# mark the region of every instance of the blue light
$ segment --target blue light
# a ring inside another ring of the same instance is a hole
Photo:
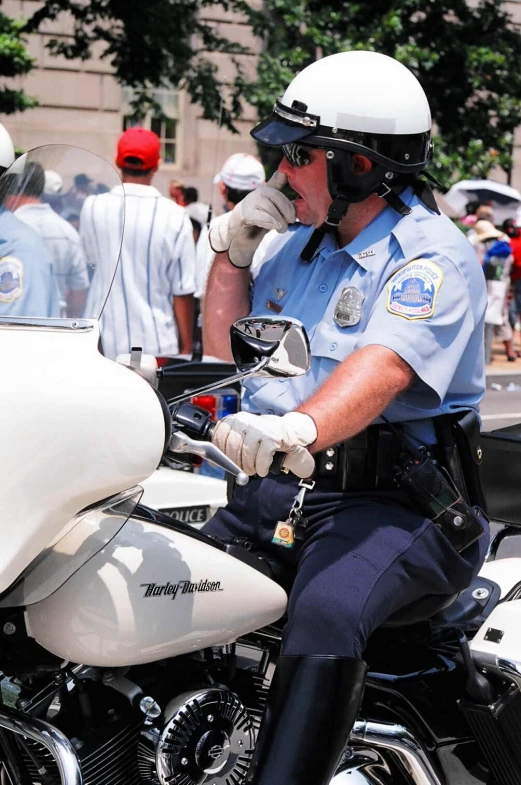
[[[238,410],[239,402],[239,398],[237,394],[226,394],[221,397],[220,417],[224,417],[228,415],[236,413]]]

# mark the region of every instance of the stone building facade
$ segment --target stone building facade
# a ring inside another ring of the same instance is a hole
[[[15,146],[26,150],[43,144],[60,143],[76,144],[98,154],[110,161],[114,159],[117,139],[128,122],[129,91],[121,87],[112,76],[110,64],[96,56],[85,62],[71,61],[51,55],[45,46],[49,39],[67,36],[71,31],[63,17],[55,22],[47,22],[40,34],[31,36],[28,47],[37,64],[36,70],[18,82],[28,94],[37,98],[40,106],[22,113],[0,117],[12,136]],[[212,186],[213,176],[227,157],[235,152],[256,152],[255,145],[248,134],[256,118],[254,109],[246,104],[242,119],[237,123],[239,134],[233,134],[202,118],[200,108],[191,103],[187,95],[182,92],[161,90],[156,97],[168,119],[162,122],[158,118],[148,117],[146,123],[162,136],[163,165],[155,180],[157,187],[166,194],[170,180],[179,179],[198,188],[202,199],[208,202],[215,190]],[[260,42],[254,38],[248,25],[236,15],[223,12],[221,7],[205,10],[205,17],[219,22],[220,30],[229,40],[236,41],[250,49],[251,54],[237,56],[248,78],[254,77]],[[3,0],[2,11],[13,18],[31,16],[39,5],[38,0]],[[220,79],[232,81],[235,69],[225,54],[216,53],[207,56],[218,66]]]

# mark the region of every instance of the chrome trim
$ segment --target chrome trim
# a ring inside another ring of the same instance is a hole
[[[398,766],[390,767],[389,762],[378,749],[362,746],[360,747],[347,747],[330,785],[349,785],[353,782],[357,785],[379,785],[393,785],[393,771],[395,774]]]
[[[517,663],[498,657],[496,659],[496,664],[499,671],[513,681],[520,690],[521,688],[521,667]]]
[[[372,747],[387,749],[394,753],[398,759],[405,773],[415,785],[442,785],[423,748],[405,727],[391,723],[384,723],[361,720],[355,723],[349,739],[349,745],[354,742],[366,744]]]
[[[189,401],[194,397],[228,386],[254,375],[264,368],[268,364],[269,358],[263,358],[252,370],[240,372],[234,375],[221,380],[190,391],[168,399],[167,403],[169,407],[181,402]]]
[[[0,709],[0,727],[31,739],[45,746],[57,764],[60,775],[61,785],[83,785],[83,779],[79,762],[75,751],[68,739],[58,730],[47,722],[28,716],[17,710],[3,706]]]
[[[87,331],[92,330],[97,320],[93,319],[62,319],[38,317],[18,317],[8,316],[4,317],[0,316],[0,328],[13,327],[37,327],[55,330]]]
[[[517,527],[511,527],[507,524],[493,535],[490,540],[489,547],[485,558],[485,562],[495,561],[497,557],[498,551],[504,539],[505,539],[509,536],[519,536],[521,533]]]
[[[284,119],[296,124],[302,125],[307,128],[316,128],[318,125],[319,118],[313,115],[304,114],[306,115],[299,114],[295,114],[290,108],[286,107],[277,100],[273,108],[273,112]]]

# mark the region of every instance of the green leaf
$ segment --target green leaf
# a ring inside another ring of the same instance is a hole
[[[281,95],[294,74],[316,58],[319,45],[323,55],[354,49],[372,49],[395,57],[413,71],[422,84],[430,101],[434,123],[437,129],[434,170],[449,183],[468,177],[486,177],[492,168],[499,166],[508,172],[512,165],[512,140],[514,131],[521,123],[521,69],[512,66],[521,60],[521,37],[500,0],[481,0],[472,6],[465,0],[374,0],[370,3],[310,0],[295,5],[294,0],[265,0],[265,26],[257,19],[257,30],[264,40],[264,50],[260,59],[257,82],[247,88],[247,97],[258,109],[261,118],[268,114],[276,97]]]
[[[24,32],[25,20],[13,20],[0,11],[0,77],[11,78],[29,73],[34,67],[34,61],[26,49],[26,38]],[[0,86],[0,113],[10,114],[28,109],[38,105],[37,100],[25,94],[23,90],[18,90]]]

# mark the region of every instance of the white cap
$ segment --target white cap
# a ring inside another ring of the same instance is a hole
[[[238,153],[229,157],[225,162],[219,174],[215,175],[214,182],[216,184],[222,182],[228,187],[243,191],[250,191],[254,189],[265,182],[265,173],[264,168],[258,159],[249,154],[243,153]]]
[[[63,186],[63,179],[56,171],[52,170],[45,170],[44,193],[50,196],[57,195],[61,193]]]

